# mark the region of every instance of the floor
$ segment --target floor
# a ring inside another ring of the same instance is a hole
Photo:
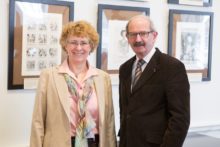
[[[218,129],[215,129],[207,131],[201,131],[189,132],[183,145],[183,147],[220,147],[220,129],[218,126]]]
[[[220,130],[216,130],[212,131],[208,131],[200,132],[194,133],[196,132],[190,133],[188,133],[187,137],[184,143],[183,147],[220,147]]]

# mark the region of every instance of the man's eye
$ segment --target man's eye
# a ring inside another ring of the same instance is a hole
[[[139,32],[140,36],[144,36],[148,33],[144,32],[140,32],[140,34]]]
[[[139,34],[137,33],[132,33],[130,35],[133,37],[135,37]]]

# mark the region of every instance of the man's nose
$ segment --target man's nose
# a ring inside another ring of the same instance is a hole
[[[137,34],[136,39],[135,38],[136,42],[137,42],[142,40],[141,36],[139,35],[141,34]]]

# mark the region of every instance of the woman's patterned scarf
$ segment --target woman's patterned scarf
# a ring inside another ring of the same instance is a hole
[[[84,84],[82,95],[80,96],[77,90],[77,85],[76,81],[67,74],[64,74],[65,79],[67,83],[70,93],[74,96],[78,98],[77,105],[77,109],[80,117],[76,127],[75,146],[76,147],[88,147],[87,136],[93,129],[96,125],[94,121],[91,116],[90,112],[86,110],[86,104],[91,96],[93,91],[93,86],[92,88],[93,82],[92,77],[88,78],[85,82],[85,86]]]

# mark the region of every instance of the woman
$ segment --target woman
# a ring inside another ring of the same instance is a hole
[[[33,115],[30,147],[35,147],[103,147],[116,147],[116,141],[114,121],[114,113],[112,99],[112,92],[110,78],[108,74],[91,66],[88,62],[87,58],[92,51],[97,47],[99,40],[99,36],[93,27],[88,23],[84,21],[79,21],[77,22],[71,22],[64,26],[61,36],[60,43],[62,47],[67,54],[66,60],[59,66],[43,70],[40,77],[39,84],[36,96],[36,100]]]

